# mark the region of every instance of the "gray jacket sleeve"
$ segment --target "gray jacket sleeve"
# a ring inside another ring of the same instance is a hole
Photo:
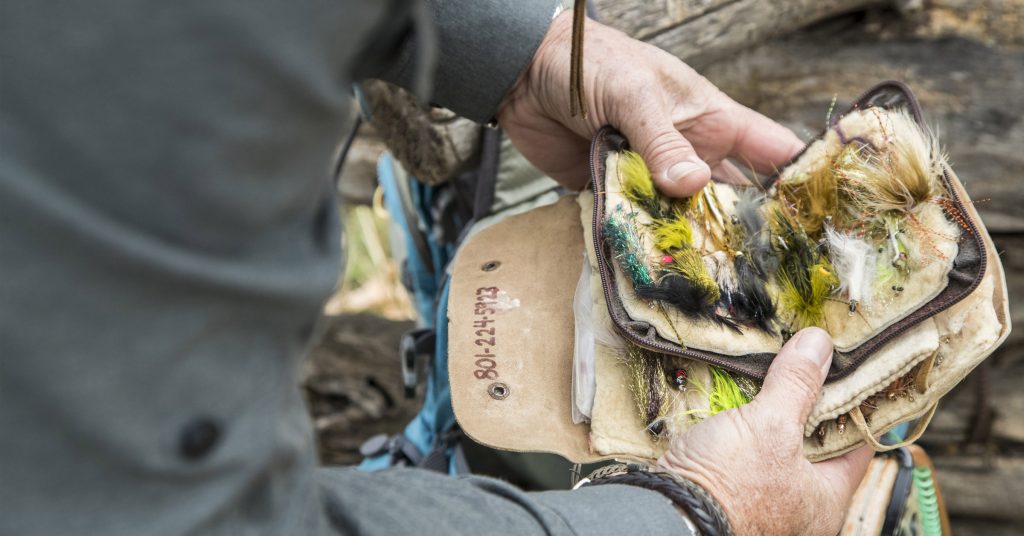
[[[369,474],[347,469],[323,469],[320,474],[327,514],[333,526],[358,534],[398,534],[414,532],[426,535],[450,535],[459,534],[570,535],[669,534],[685,536],[691,534],[671,501],[656,492],[630,486],[608,485],[569,491],[526,493],[498,480],[479,477],[456,479],[436,473],[419,470],[397,469]]]
[[[427,0],[436,27],[438,51],[431,102],[450,108],[461,115],[479,122],[486,122],[492,119],[501,100],[528,65],[547,30],[560,0]],[[397,61],[379,77],[407,88],[413,85],[416,71],[417,49],[414,39],[408,39]]]
[[[0,454],[0,534],[39,535],[431,533],[573,533],[676,532],[683,522],[663,497],[646,490],[616,487],[572,492],[527,494],[493,480],[458,480],[419,471],[392,471],[376,474],[318,468],[310,420],[297,385],[317,319],[338,278],[340,250],[338,215],[328,168],[339,135],[350,127],[349,69],[376,23],[387,17],[379,0],[256,3],[213,0],[199,3],[103,0],[90,3],[41,0],[10,3],[0,21],[0,48],[5,52],[0,97]],[[470,116],[486,117],[527,60],[549,18],[547,2],[487,2],[491,15],[471,1],[444,4],[470,18],[449,27],[485,27],[462,42],[443,39],[452,71],[439,92]],[[456,99],[456,86],[480,86],[464,99]],[[460,72],[457,61],[475,70]]]

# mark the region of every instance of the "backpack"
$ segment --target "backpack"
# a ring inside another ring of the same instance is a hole
[[[420,376],[424,376],[426,385],[423,406],[400,434],[371,436],[359,449],[363,459],[359,469],[373,471],[395,466],[414,466],[456,475],[469,473],[461,440],[463,435],[456,422],[451,404],[447,360],[447,316],[449,275],[447,268],[461,242],[469,233],[512,214],[555,201],[562,189],[553,181],[532,168],[497,129],[483,128],[479,130],[479,163],[441,183],[428,184],[407,173],[392,153],[384,152],[378,161],[377,172],[385,205],[405,253],[401,263],[402,280],[415,305],[418,327],[403,336],[399,349],[403,381],[407,396],[413,396]]]

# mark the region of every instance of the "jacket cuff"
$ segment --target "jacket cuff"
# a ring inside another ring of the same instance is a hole
[[[431,102],[446,107],[467,118],[483,124],[492,120],[500,103],[521,74],[529,65],[554,16],[559,0],[426,0],[438,35],[438,50]],[[411,42],[407,41],[397,61],[382,78],[408,88],[412,80],[415,61]]]
[[[608,484],[603,486],[583,487],[570,492],[558,491],[531,494],[540,502],[555,512],[578,534],[672,534],[686,536],[695,536],[696,532],[670,500],[658,492],[634,486],[615,484]]]

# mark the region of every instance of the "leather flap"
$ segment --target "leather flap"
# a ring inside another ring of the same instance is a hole
[[[472,236],[462,247],[455,260],[449,299],[449,369],[453,410],[464,432],[479,443],[506,450],[552,452],[582,464],[603,459],[589,451],[589,426],[571,423],[571,382],[574,336],[573,296],[579,277],[584,248],[580,211],[574,196],[567,196],[552,205],[509,218]]]
[[[621,453],[597,454],[591,450],[589,425],[571,423],[574,328],[573,300],[585,247],[579,206],[574,196],[565,196],[555,204],[513,216],[475,234],[464,243],[454,261],[449,301],[449,370],[454,413],[465,433],[480,443],[505,450],[556,453],[578,464],[631,455]],[[970,362],[949,371],[917,401],[922,406],[933,404],[1008,336],[1010,327],[1005,278],[996,251],[976,211],[955,175],[949,174],[948,187],[964,201],[962,208],[978,229],[978,248],[987,262],[981,273],[994,282],[991,294],[975,292],[977,283],[967,282],[959,298],[993,304],[998,324],[996,341],[972,350]],[[849,433],[849,441],[811,449],[810,459],[826,459],[844,453],[863,441]],[[921,413],[906,407],[898,418],[871,424],[873,433],[883,432],[896,423]],[[893,85],[893,94],[903,94],[903,86]],[[929,310],[926,317],[941,311]]]

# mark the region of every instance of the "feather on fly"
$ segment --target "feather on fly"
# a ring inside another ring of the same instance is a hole
[[[779,250],[780,263],[777,274],[780,286],[780,301],[782,306],[794,315],[794,328],[799,329],[811,326],[820,326],[824,318],[824,303],[839,283],[829,259],[822,255],[817,245],[804,233],[798,230],[781,210],[776,210],[774,220],[777,235],[781,242]]]
[[[830,227],[825,226],[825,237],[828,243],[831,260],[839,281],[839,291],[846,293],[849,299],[850,315],[856,312],[858,305],[868,306],[872,296],[876,266],[876,260],[877,252],[876,248],[864,240],[851,235],[839,232]]]

